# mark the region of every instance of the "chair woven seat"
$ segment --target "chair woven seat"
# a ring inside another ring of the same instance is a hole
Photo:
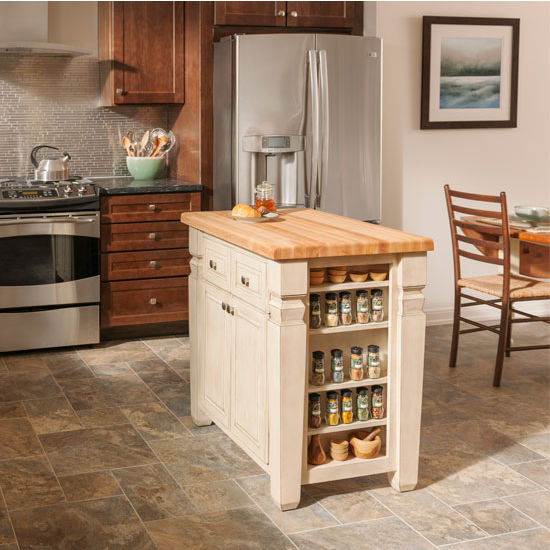
[[[533,297],[550,297],[550,283],[510,274],[510,296],[512,299]],[[503,283],[503,275],[487,275],[467,278],[462,278],[457,281],[458,286],[489,294],[498,297],[502,297]]]

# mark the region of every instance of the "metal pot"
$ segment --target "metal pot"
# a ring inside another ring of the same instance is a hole
[[[42,181],[58,181],[68,179],[68,162],[71,158],[67,152],[49,155],[43,158],[39,163],[36,158],[36,152],[43,148],[47,148],[60,151],[57,147],[46,145],[40,145],[33,148],[30,155],[30,159],[35,168],[35,180]]]

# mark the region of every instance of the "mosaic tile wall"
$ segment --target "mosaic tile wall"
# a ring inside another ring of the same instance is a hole
[[[97,58],[90,56],[76,58],[18,57],[0,57],[0,177],[11,176],[30,176],[34,169],[28,157],[33,146],[40,144],[54,145],[71,154],[70,174],[84,176],[127,175],[125,160],[126,153],[121,144],[122,136],[130,129],[139,137],[146,128],[167,127],[168,111],[167,106],[121,106],[109,108],[99,106],[99,68]]]

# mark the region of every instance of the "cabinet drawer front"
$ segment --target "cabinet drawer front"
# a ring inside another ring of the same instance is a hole
[[[200,193],[176,193],[109,196],[101,198],[101,223],[116,223],[179,220],[182,212],[200,210]]]
[[[187,249],[178,249],[176,250],[167,250],[103,254],[101,258],[101,277],[103,281],[109,281],[148,278],[183,276],[190,273],[189,261],[191,256]]]
[[[101,248],[102,252],[119,251],[146,250],[174,248],[188,248],[188,227],[179,222],[172,222],[140,223],[118,224],[103,224],[101,227]]]
[[[519,273],[522,275],[538,278],[548,278],[550,269],[550,247],[545,245],[521,241],[519,243],[520,250],[519,263]]]
[[[204,279],[227,290],[230,282],[230,251],[228,246],[206,238],[204,240]]]
[[[187,277],[173,278],[155,279],[106,283],[101,283],[101,327],[121,326],[167,322],[188,320],[188,282]]]
[[[236,251],[232,251],[231,257],[232,275],[232,293],[247,302],[261,309],[265,309],[266,293],[266,264],[256,259]]]

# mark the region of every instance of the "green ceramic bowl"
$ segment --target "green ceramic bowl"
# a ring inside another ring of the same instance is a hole
[[[165,166],[166,162],[164,158],[134,157],[127,157],[126,162],[129,173],[136,179],[140,180],[149,179],[154,179],[160,176]]]

